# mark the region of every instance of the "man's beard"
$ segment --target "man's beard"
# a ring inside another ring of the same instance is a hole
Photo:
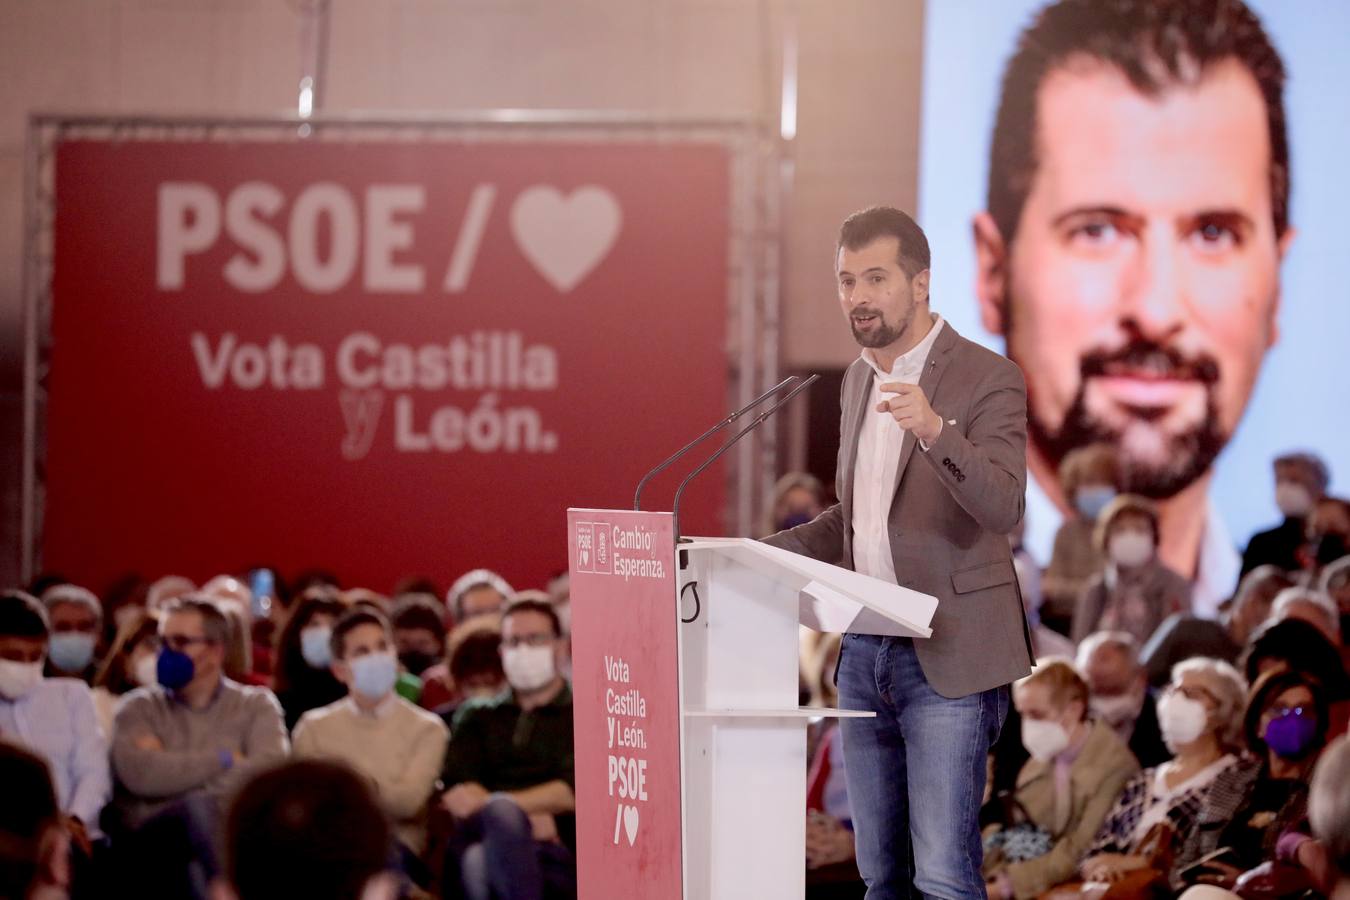
[[[887,324],[884,317],[879,311],[875,313],[878,323],[875,329],[869,334],[860,333],[853,317],[860,311],[856,310],[850,316],[849,323],[855,341],[863,348],[874,349],[883,348],[899,340],[913,323],[915,315],[915,308],[912,304],[900,322],[893,326]],[[871,310],[860,310],[865,313]]]
[[[1053,432],[1032,411],[1028,417],[1032,440],[1043,449],[1056,467],[1070,451],[1096,443],[1105,443],[1117,448],[1122,490],[1157,500],[1172,497],[1207,473],[1230,437],[1219,428],[1215,391],[1219,376],[1218,362],[1206,354],[1188,358],[1176,349],[1138,337],[1118,351],[1090,351],[1082,357],[1078,391],[1058,431]],[[1149,415],[1133,414],[1123,429],[1095,418],[1085,405],[1088,378],[1107,374],[1110,367],[1122,365],[1132,370],[1145,370],[1166,377],[1197,381],[1205,387],[1206,407],[1203,419],[1180,433],[1158,433],[1165,446],[1148,461],[1131,455],[1124,429],[1149,427]]]

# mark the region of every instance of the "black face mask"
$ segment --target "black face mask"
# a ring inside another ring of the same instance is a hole
[[[424,671],[438,662],[438,658],[422,651],[404,651],[399,654],[399,662],[411,673],[420,677]]]
[[[1326,533],[1319,538],[1311,542],[1311,548],[1317,564],[1324,567],[1346,555],[1348,551],[1346,537],[1336,533]]]

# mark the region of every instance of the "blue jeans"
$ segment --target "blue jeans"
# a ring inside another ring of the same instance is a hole
[[[997,738],[1008,710],[1009,692],[1006,686],[956,699],[941,697],[927,682],[910,639],[846,634],[837,675],[841,708],[876,712],[876,719],[843,718],[841,725],[848,792],[854,822],[858,867],[868,887],[866,900],[891,900],[902,897],[985,898],[978,816],[984,792],[988,751]]]
[[[562,845],[534,840],[528,817],[512,799],[496,793],[480,812],[462,825],[450,844],[445,875],[447,897],[463,896],[469,900],[542,900],[546,898],[574,898],[576,893],[575,863],[571,851]]]

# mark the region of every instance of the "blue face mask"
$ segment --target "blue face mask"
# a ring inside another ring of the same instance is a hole
[[[396,660],[393,653],[370,653],[352,660],[349,664],[352,672],[352,688],[369,700],[379,700],[388,694],[393,688],[398,677]]]
[[[94,636],[86,633],[78,632],[59,632],[52,635],[48,651],[48,657],[53,667],[65,673],[77,674],[83,672],[92,661],[95,642]]]
[[[331,664],[331,630],[329,626],[318,625],[305,627],[300,633],[301,643],[301,652],[304,659],[309,666],[316,669],[325,669]]]
[[[1113,488],[1102,486],[1080,488],[1077,492],[1075,498],[1075,505],[1079,513],[1086,519],[1090,521],[1095,521],[1104,508],[1115,498],[1116,492]]]
[[[176,691],[180,690],[191,682],[195,676],[195,665],[192,659],[185,653],[165,647],[160,650],[157,661],[157,680],[162,686],[171,691]]]

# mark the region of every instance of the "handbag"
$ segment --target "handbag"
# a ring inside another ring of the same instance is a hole
[[[982,825],[997,825],[997,830],[987,833],[984,839],[985,867],[986,872],[995,867],[1037,858],[1049,852],[1055,842],[1049,831],[1033,821],[1023,806],[1010,791],[1003,791],[987,804],[982,814]]]
[[[1145,857],[1148,861],[1147,866],[1127,872],[1120,880],[1112,882],[1071,881],[1058,885],[1041,894],[1037,900],[1152,900],[1172,896],[1167,874],[1171,869],[1174,852],[1174,828],[1164,821],[1152,827],[1133,847],[1130,854]]]

